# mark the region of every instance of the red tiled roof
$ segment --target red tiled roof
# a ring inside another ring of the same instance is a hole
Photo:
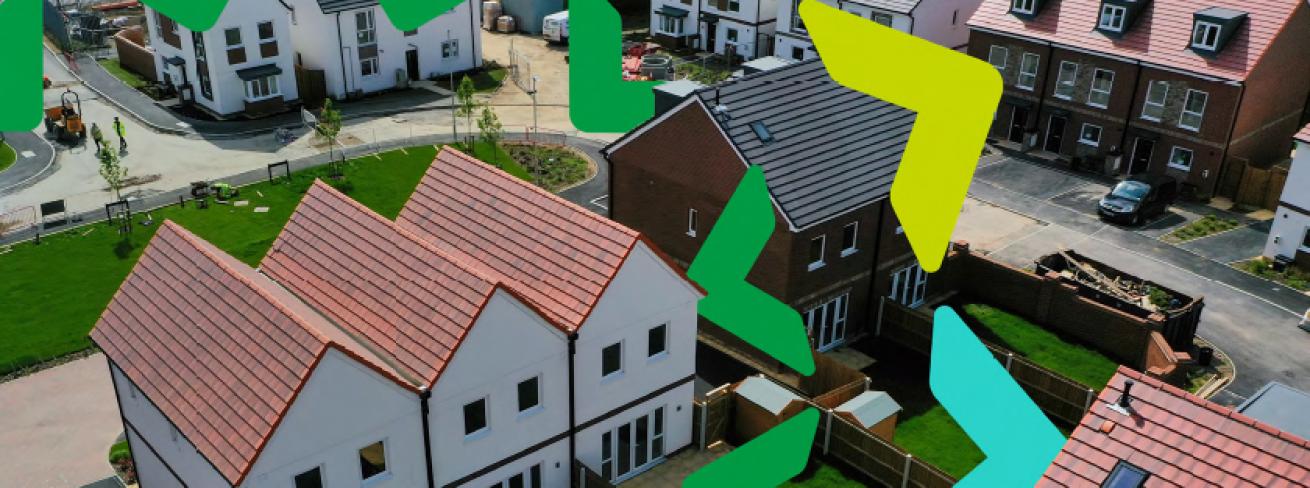
[[[1283,432],[1230,409],[1197,397],[1145,375],[1120,366],[1118,373],[1100,395],[1037,486],[1098,487],[1121,459],[1150,472],[1145,487],[1184,486],[1261,487],[1310,486],[1310,442],[1292,434]],[[1120,397],[1127,379],[1136,381],[1130,392],[1133,416],[1126,416],[1110,408]]]
[[[422,240],[318,180],[306,194],[261,264],[261,271],[279,282],[351,333],[368,341],[410,375],[420,378],[425,385],[432,386],[496,288],[496,284]]]
[[[364,362],[377,362],[371,354],[336,334],[331,325],[272,281],[172,222],[164,222],[102,315],[90,335],[121,370],[227,480],[239,485],[285,412],[326,350],[331,346]],[[379,372],[399,382],[393,371],[380,367]]]
[[[1294,139],[1300,141],[1310,144],[1310,123],[1308,125],[1302,128],[1299,132],[1295,134]]]
[[[1095,30],[1101,0],[1050,0],[1035,19],[1024,20],[1010,14],[1010,0],[985,0],[970,20],[968,25],[1049,41],[1078,49],[1088,50],[1135,59],[1150,63],[1233,80],[1245,80],[1297,8],[1305,8],[1305,0],[1209,0],[1202,2],[1191,0],[1152,0],[1121,40],[1108,37]],[[1248,13],[1248,20],[1214,59],[1201,56],[1189,49],[1193,24],[1193,13],[1208,7],[1221,7]]]
[[[460,261],[472,264],[496,280],[512,283],[525,299],[541,308],[547,318],[567,332],[573,332],[580,327],[640,237],[635,231],[597,215],[456,150],[445,148],[440,152],[397,219],[401,227],[417,234]]]

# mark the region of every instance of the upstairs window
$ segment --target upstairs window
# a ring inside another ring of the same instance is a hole
[[[469,436],[482,433],[488,428],[486,404],[486,398],[482,398],[466,404],[463,408],[464,428],[466,436]]]
[[[1024,53],[1021,62],[1018,79],[1016,85],[1020,88],[1028,90],[1032,90],[1035,86],[1040,60],[1040,55],[1033,53]]]
[[[691,237],[697,237],[698,221],[698,211],[694,208],[688,210],[687,225],[687,235]]]
[[[1063,61],[1060,66],[1054,91],[1054,97],[1068,100],[1072,99],[1075,89],[1076,80],[1079,67],[1075,62]]]
[[[1192,38],[1192,47],[1212,51],[1217,50],[1220,38],[1221,26],[1213,23],[1202,21],[1196,21],[1194,27]]]
[[[517,385],[518,405],[518,411],[521,413],[528,411],[540,405],[540,376],[536,376],[522,381]]]
[[[740,2],[737,0],[728,0],[727,5],[727,11],[734,12],[740,12]]]
[[[1000,46],[990,46],[988,61],[997,69],[1003,72],[1007,66],[1008,49]]]
[[[841,254],[843,258],[857,252],[857,244],[858,222],[853,222],[843,227],[842,244],[842,249]]]
[[[1179,120],[1178,127],[1198,132],[1203,121],[1204,112],[1208,101],[1208,93],[1196,90],[1188,90],[1182,113]]]
[[[1037,0],[1013,0],[1011,10],[1012,12],[1031,15],[1035,14]]]
[[[442,52],[442,58],[444,59],[456,57],[459,55],[459,48],[458,39],[450,39],[452,40],[443,41],[441,46]]]
[[[618,375],[622,373],[622,343],[618,342],[606,347],[602,350],[602,379]]]
[[[875,12],[871,14],[871,18],[874,22],[887,27],[891,27],[893,20],[893,16],[889,14]]]
[[[1114,32],[1122,32],[1127,18],[1127,8],[1120,6],[1107,4],[1103,4],[1100,13],[1100,17],[1098,23],[1098,28]]]
[[[1095,69],[1088,100],[1088,104],[1095,107],[1104,108],[1108,107],[1112,90],[1115,75],[1113,71],[1101,69]]]
[[[667,324],[661,324],[648,330],[648,357],[654,357],[667,352],[668,332],[668,328]]]
[[[378,479],[385,476],[387,472],[385,445],[383,441],[379,441],[364,447],[359,450],[359,455],[361,479],[365,482]]]
[[[260,53],[262,58],[268,58],[277,56],[279,52],[277,38],[276,40],[273,21],[257,23],[257,29],[259,40]]]
[[[314,467],[314,468],[296,475],[293,480],[294,488],[324,488],[320,467]]]
[[[231,28],[224,31],[227,59],[229,65],[236,65],[244,63],[247,61],[245,50],[243,45],[241,29],[237,28]]]
[[[808,269],[811,271],[821,268],[825,265],[824,256],[826,244],[826,236],[821,235],[812,239],[810,244],[808,257],[809,259]]]
[[[792,8],[792,14],[791,27],[793,31],[802,32],[807,32],[802,18],[799,11],[799,7],[802,1],[803,0],[794,0]]]
[[[370,9],[356,13],[357,35],[357,45],[362,45],[376,44],[376,28],[374,12]]]
[[[1168,83],[1163,81],[1151,81],[1143,106],[1141,118],[1150,121],[1158,122],[1162,120],[1169,89]]]

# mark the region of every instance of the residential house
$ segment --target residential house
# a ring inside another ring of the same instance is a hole
[[[1037,483],[1037,487],[1113,487],[1208,486],[1239,487],[1272,486],[1289,487],[1310,485],[1310,472],[1305,461],[1310,455],[1310,441],[1184,391],[1146,375],[1122,366],[1094,402],[1052,464]]]
[[[170,222],[164,223],[92,331],[91,338],[106,354],[134,461],[143,486],[385,486],[408,487],[503,486],[521,487],[566,486],[577,473],[573,459],[616,482],[637,475],[691,442],[696,303],[704,295],[639,235],[455,151],[442,151],[396,223],[381,217],[321,182],[314,183],[257,270]]]
[[[1296,149],[1282,192],[1263,255],[1271,259],[1293,262],[1305,270],[1310,270],[1310,124],[1295,135]]]
[[[358,96],[404,86],[409,82],[472,69],[482,65],[481,32],[477,29],[481,22],[480,3],[468,0],[414,30],[401,32],[394,26],[377,0],[286,0],[294,7],[292,37],[298,65],[307,70],[322,70],[327,95],[336,99]]]
[[[730,57],[740,57],[744,61],[772,54],[773,40],[778,0],[651,0],[651,35],[666,45],[699,49]]]
[[[967,44],[969,32],[965,24],[982,0],[819,0],[825,4],[952,49],[963,49]],[[816,58],[817,54],[799,13],[799,7],[803,0],[779,0],[774,52],[776,56],[797,60],[805,60]]]
[[[295,75],[291,27],[291,9],[286,3],[255,0],[230,0],[212,28],[204,32],[187,29],[148,5],[145,9],[149,40],[155,59],[156,79],[175,87],[181,100],[221,117],[238,116],[257,116],[282,111],[299,101],[299,92]]]
[[[1287,157],[1287,139],[1300,128],[1310,89],[1310,5],[1303,1],[1252,2],[1239,0],[1216,0],[1200,3],[1184,0],[986,0],[968,23],[971,29],[968,54],[991,62],[1001,73],[1006,85],[990,136],[1040,150],[1113,174],[1167,174],[1181,181],[1186,191],[1198,197],[1235,196],[1246,166],[1267,167]]]
[[[833,81],[818,59],[751,75],[695,91],[667,112],[660,113],[603,150],[611,165],[611,218],[646,234],[683,267],[692,262],[748,167],[762,167],[775,209],[776,228],[747,279],[752,284],[801,312],[817,350],[828,350],[862,334],[877,314],[877,304],[882,295],[915,307],[923,302],[928,277],[914,258],[887,198],[915,117],[911,111],[849,89]],[[725,336],[712,324],[702,323],[702,332]]]

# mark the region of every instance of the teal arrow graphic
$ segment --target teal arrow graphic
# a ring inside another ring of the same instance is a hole
[[[1066,440],[953,310],[948,307],[939,307],[935,313],[929,384],[934,395],[987,457],[955,486],[961,488],[990,487],[1025,487],[1034,486],[1062,448]]]
[[[810,407],[796,416],[784,422],[687,477],[682,487],[695,488],[750,487],[775,486],[791,478],[804,469],[807,464],[820,416],[816,409]]]

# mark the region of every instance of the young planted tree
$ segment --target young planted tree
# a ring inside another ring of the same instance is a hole
[[[481,116],[477,122],[479,128],[482,141],[486,143],[490,151],[495,164],[499,166],[498,156],[499,154],[499,144],[503,137],[502,125],[494,111],[488,106],[483,106]]]
[[[456,116],[466,118],[467,133],[472,135],[472,126],[473,120],[478,114],[479,103],[475,98],[475,87],[471,78],[464,76],[461,81],[459,86],[456,91]],[[473,148],[467,148],[471,151]]]
[[[128,169],[121,165],[117,153],[105,147],[99,154],[101,165],[99,170],[100,174],[114,193],[116,200],[122,200],[121,191],[126,181],[128,173]]]
[[[339,110],[335,109],[330,98],[325,100],[325,102],[321,110],[315,130],[318,135],[326,140],[329,146],[329,158],[331,158],[332,152],[332,147],[341,129],[342,123],[341,114]]]

